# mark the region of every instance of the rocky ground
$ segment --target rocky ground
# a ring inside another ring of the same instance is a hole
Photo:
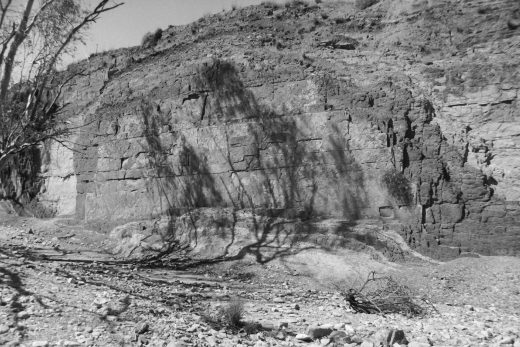
[[[389,334],[394,336],[393,342],[405,343],[399,331],[403,332],[409,346],[520,346],[520,259],[504,257],[463,258],[446,263],[411,261],[386,267],[394,277],[412,288],[415,294],[429,299],[436,309],[423,316],[363,314],[353,312],[337,289],[276,261],[260,266],[252,260],[191,266],[186,258],[171,259],[163,264],[127,262],[112,257],[107,251],[114,246],[111,239],[63,220],[16,219],[4,220],[0,228],[0,345],[11,346],[317,346],[378,346]],[[212,321],[218,311],[237,301],[243,302],[245,328],[233,330],[220,327]]]

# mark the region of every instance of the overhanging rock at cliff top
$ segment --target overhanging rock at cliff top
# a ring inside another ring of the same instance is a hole
[[[151,220],[207,208],[251,210],[259,214],[312,220],[332,218],[353,222],[362,219],[400,220],[405,241],[427,254],[448,258],[468,252],[516,255],[520,253],[520,197],[518,92],[519,80],[518,55],[519,31],[507,23],[516,18],[518,2],[506,2],[406,1],[395,7],[392,1],[383,1],[361,11],[346,3],[323,3],[318,5],[295,2],[286,6],[262,5],[206,17],[187,26],[166,28],[155,47],[133,48],[95,55],[69,69],[89,67],[90,75],[78,78],[65,96],[73,122],[89,125],[74,140],[78,153],[53,144],[47,152],[43,173],[46,180],[39,199],[55,207],[59,214],[70,214],[106,229],[132,221]],[[352,42],[356,49],[342,49],[322,42]]]

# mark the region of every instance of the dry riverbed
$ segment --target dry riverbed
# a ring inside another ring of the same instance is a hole
[[[105,251],[114,246],[105,236],[70,223],[15,218],[3,222],[0,229],[0,346],[326,346],[376,346],[394,332],[394,341],[404,345],[405,340],[395,338],[401,329],[409,346],[520,346],[520,259],[507,257],[465,258],[446,263],[410,262],[388,266],[388,272],[432,302],[437,310],[421,317],[409,317],[397,314],[383,315],[354,313],[334,286],[289,266],[290,262],[277,260],[260,266],[252,260],[190,266],[190,260],[180,256],[163,263],[142,264],[120,261]],[[244,320],[254,327],[253,331],[218,329],[207,319],[224,307],[237,300],[244,303]]]

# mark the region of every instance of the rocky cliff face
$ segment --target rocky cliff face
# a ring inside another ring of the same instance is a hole
[[[74,139],[75,152],[54,144],[46,152],[48,160],[42,171],[46,181],[39,199],[56,207],[60,214],[75,213],[76,217],[107,228],[130,221],[156,219],[208,208],[272,215],[303,221],[330,217],[351,222],[368,218],[380,218],[390,224],[400,220],[402,237],[422,252],[444,259],[468,252],[520,255],[520,132],[518,104],[519,75],[520,5],[514,0],[478,1],[408,1],[383,1],[362,11],[347,3],[306,4],[298,1],[281,7],[267,4],[203,18],[187,27],[168,27],[155,47],[126,49],[95,56],[70,68],[89,70],[88,76],[77,79],[64,98],[70,105],[71,119],[86,126]]]

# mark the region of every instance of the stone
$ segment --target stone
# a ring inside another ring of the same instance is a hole
[[[196,324],[191,325],[187,330],[186,328],[186,331],[191,333],[195,331],[199,328],[200,324],[194,323]]]
[[[407,345],[408,343],[403,330],[398,329],[394,329],[390,331],[390,332],[387,339],[387,343],[391,346],[396,343],[402,345]]]
[[[328,338],[324,338],[320,340],[320,345],[323,346],[329,345],[331,341],[332,340]]]
[[[282,331],[280,331],[276,333],[275,338],[278,340],[285,340],[286,338],[286,334]]]
[[[26,311],[21,311],[17,313],[18,320],[19,319],[26,319],[30,317],[30,313]]]
[[[335,329],[333,330],[342,330],[345,326],[345,324],[343,323],[338,323],[336,324],[335,324],[333,328]]]
[[[146,333],[149,329],[149,324],[146,322],[141,322],[136,326],[135,331],[138,334],[142,334]]]
[[[278,328],[279,329],[287,329],[289,327],[289,323],[284,321],[280,322],[279,321]]]
[[[166,347],[186,347],[187,345],[183,342],[175,340],[173,340],[167,343]]]
[[[408,342],[403,331],[396,329],[383,329],[378,331],[373,335],[371,339],[375,344],[377,346],[381,345],[382,346],[392,346],[395,344],[405,345],[409,343]]]
[[[3,334],[8,332],[10,328],[9,327],[8,325],[2,324],[0,326],[0,334]]]
[[[347,334],[352,335],[355,333],[355,329],[350,325],[345,325],[343,329]]]
[[[309,327],[307,334],[308,335],[313,339],[319,339],[323,337],[325,337],[331,334],[333,330],[331,328],[327,327],[321,327],[315,326],[313,327]]]
[[[49,346],[49,342],[47,341],[41,340],[43,341],[33,341],[31,345],[33,347],[47,347]]]
[[[218,342],[217,344],[217,340],[216,338],[212,336],[209,336],[205,338],[206,341],[209,346],[217,346]]]
[[[342,331],[333,331],[329,336],[330,340],[336,344],[344,344],[348,342],[349,341],[349,337],[346,332]]]
[[[295,339],[300,341],[307,342],[311,342],[312,340],[312,339],[309,335],[301,333],[297,334],[296,333]]]
[[[513,345],[515,342],[515,338],[512,336],[506,336],[501,338],[498,343],[500,345]]]
[[[363,341],[360,346],[361,347],[376,347],[374,343],[370,341]]]
[[[431,345],[429,343],[416,341],[412,340],[408,345],[408,347],[430,347]]]

